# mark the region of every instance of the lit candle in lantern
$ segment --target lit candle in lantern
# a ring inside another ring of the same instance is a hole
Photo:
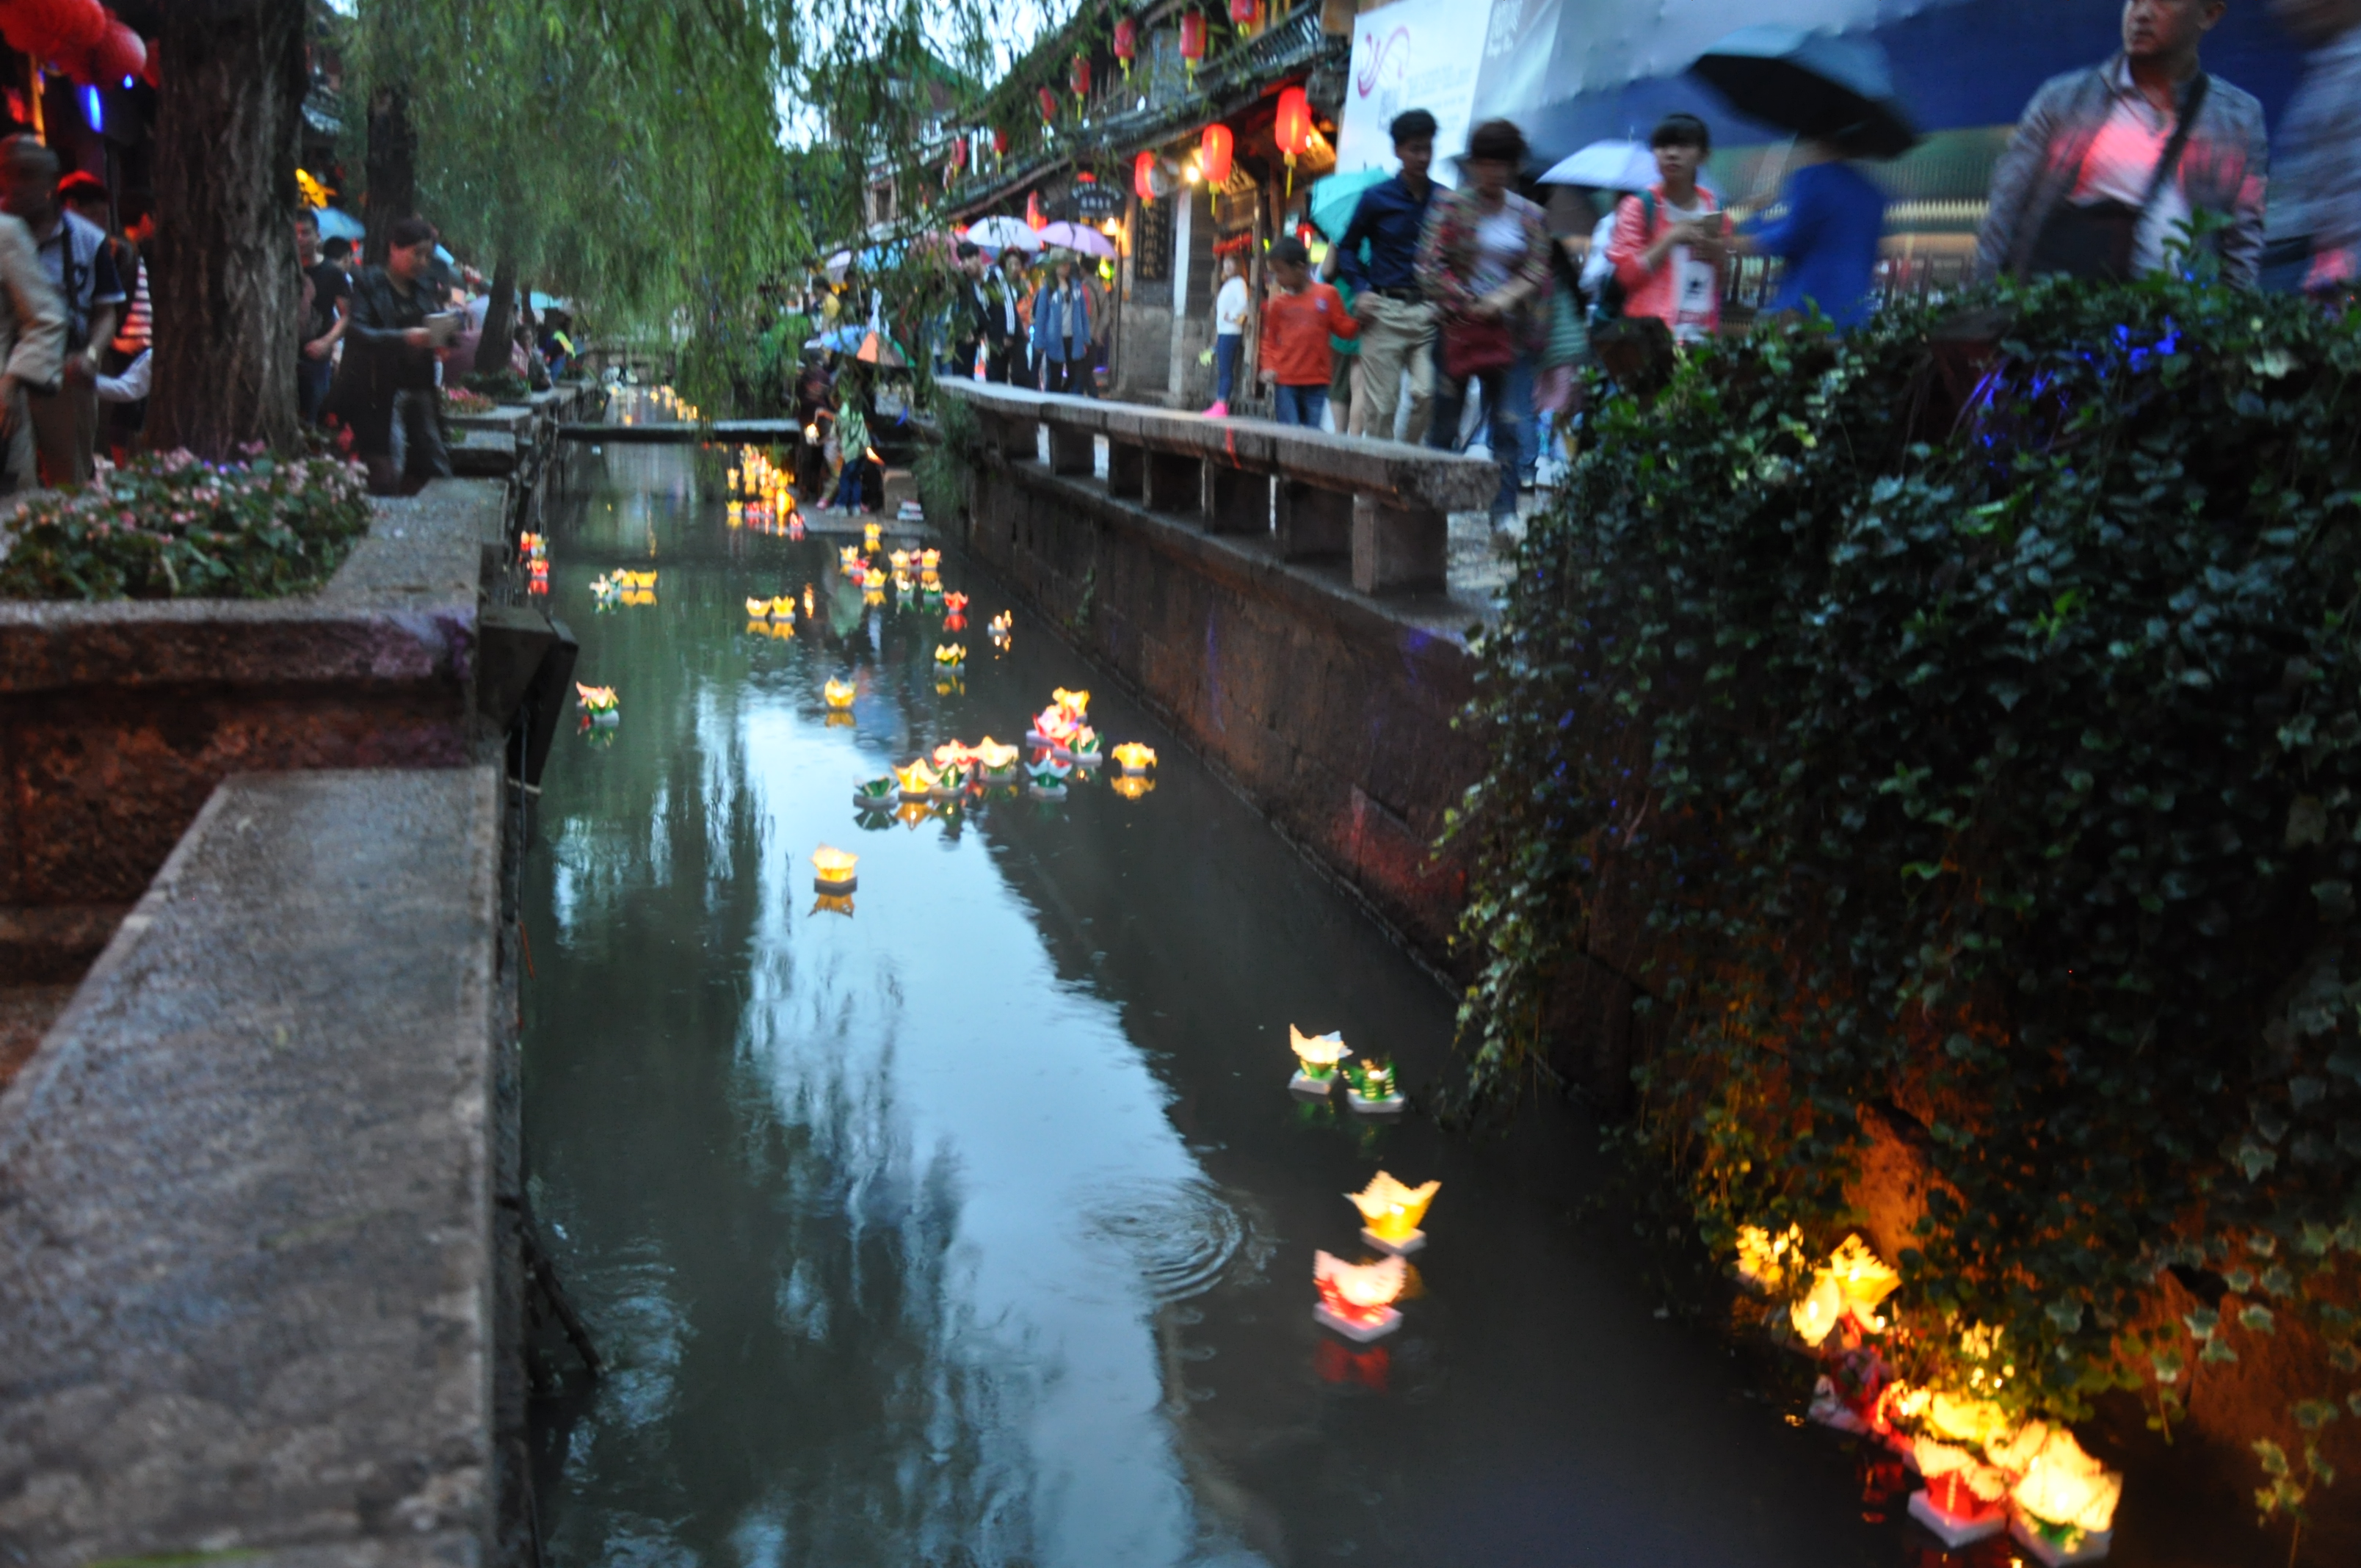
[[[1807,1346],[1817,1348],[1828,1339],[1846,1311],[1846,1300],[1841,1288],[1829,1270],[1821,1269],[1815,1272],[1813,1288],[1803,1299],[1792,1303],[1789,1313],[1790,1322],[1798,1339]]]
[[[924,800],[932,798],[940,784],[939,777],[923,758],[894,770],[899,781],[902,796],[906,800]]]
[[[1154,779],[1142,775],[1125,774],[1109,781],[1109,787],[1117,795],[1127,800],[1137,801],[1156,788]]]
[[[1886,1326],[1876,1315],[1876,1309],[1901,1283],[1899,1273],[1880,1260],[1858,1234],[1849,1235],[1830,1259],[1828,1269],[1845,1298],[1847,1309],[1864,1328],[1875,1332]]]
[[[823,688],[824,700],[829,708],[839,710],[851,709],[855,698],[856,689],[851,682],[831,678],[825,682]]]
[[[1053,700],[1060,710],[1068,714],[1074,722],[1078,723],[1085,718],[1091,694],[1086,690],[1071,690],[1057,687],[1053,692]]]
[[[1361,1233],[1363,1239],[1379,1250],[1395,1255],[1407,1255],[1422,1248],[1426,1241],[1420,1224],[1441,1184],[1433,1180],[1412,1190],[1381,1169],[1361,1192],[1345,1195],[1361,1212],[1367,1223]]]
[[[812,854],[816,887],[819,893],[840,894],[852,892],[858,883],[855,874],[858,856],[823,844]]]
[[[1407,1102],[1398,1091],[1394,1069],[1389,1062],[1382,1064],[1368,1058],[1362,1058],[1356,1065],[1348,1063],[1342,1069],[1346,1083],[1348,1107],[1356,1112],[1366,1114],[1380,1114],[1400,1112]]]
[[[1971,1453],[1920,1436],[1912,1442],[1912,1460],[1927,1485],[1911,1495],[1907,1510],[1952,1551],[1997,1534],[2007,1528],[2009,1510],[2006,1500],[2009,1480],[2006,1474],[1977,1461]]]
[[[1022,752],[1016,748],[996,742],[987,734],[972,751],[972,759],[982,770],[982,778],[988,783],[1005,783],[1014,781]]]
[[[1301,1064],[1289,1087],[1292,1090],[1325,1097],[1334,1084],[1336,1067],[1349,1053],[1340,1031],[1320,1036],[1308,1036],[1291,1024],[1290,1027],[1290,1045]]]
[[[767,620],[771,612],[772,600],[761,598],[750,598],[745,600],[746,610],[750,619]]]
[[[1321,1250],[1315,1253],[1315,1286],[1321,1297],[1314,1320],[1358,1343],[1367,1343],[1390,1333],[1400,1325],[1400,1313],[1393,1305],[1407,1282],[1407,1266],[1400,1255],[1389,1255],[1372,1265],[1353,1265]]]

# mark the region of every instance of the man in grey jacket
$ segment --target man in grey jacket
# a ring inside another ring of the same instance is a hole
[[[0,455],[5,469],[0,472],[0,495],[36,487],[36,451],[27,390],[48,389],[57,385],[65,352],[67,315],[64,301],[48,279],[27,225],[16,217],[0,213]]]
[[[2132,225],[2129,270],[2136,274],[2160,268],[2179,225],[2198,211],[2220,214],[2229,225],[2215,239],[2224,280],[2241,286],[2254,283],[2262,248],[2268,143],[2262,107],[2249,93],[2201,71],[2198,46],[2225,11],[2224,0],[2126,0],[2122,16],[2123,51],[2103,65],[2056,77],[2036,92],[1994,170],[1986,215],[1978,238],[1979,277],[2062,269],[2045,256],[2045,231],[2071,210],[2122,212]],[[2163,169],[2180,123],[2193,104],[2195,112],[2172,168]]]

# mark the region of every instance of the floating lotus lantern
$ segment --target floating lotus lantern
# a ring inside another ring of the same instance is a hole
[[[1290,1023],[1290,1045],[1301,1064],[1289,1087],[1292,1090],[1325,1097],[1335,1083],[1337,1065],[1350,1053],[1339,1031],[1319,1036],[1307,1036]]]
[[[1314,1254],[1314,1281],[1320,1296],[1314,1320],[1358,1343],[1367,1343],[1389,1334],[1400,1326],[1401,1316],[1392,1303],[1400,1297],[1407,1279],[1407,1266],[1402,1258],[1394,1255],[1370,1265],[1352,1265],[1322,1250]]]
[[[1382,1064],[1368,1058],[1363,1058],[1356,1064],[1347,1062],[1342,1069],[1346,1084],[1348,1107],[1353,1111],[1366,1114],[1379,1114],[1400,1112],[1407,1102],[1398,1091],[1395,1071],[1390,1063]]]
[[[824,894],[840,894],[851,893],[858,883],[855,874],[858,856],[823,844],[812,854],[816,890]]]
[[[1086,715],[1091,694],[1086,690],[1071,690],[1057,687],[1052,693],[1053,700],[1060,709],[1069,714],[1078,724]]]
[[[2009,1527],[2015,1540],[2040,1561],[2052,1566],[2096,1561],[2107,1555],[2112,1541],[2112,1519],[2121,1497],[2123,1477],[2083,1452],[2071,1432],[2061,1427],[2049,1428],[2010,1494],[2015,1511]]]
[[[892,553],[889,558],[892,568],[897,576],[907,573],[910,567],[912,558],[908,551],[897,549]]]
[[[610,576],[603,575],[591,582],[590,587],[596,599],[602,605],[619,593],[620,586]]]
[[[1750,1225],[1740,1226],[1737,1244],[1738,1255],[1737,1271],[1741,1280],[1761,1291],[1775,1290],[1784,1281],[1789,1268],[1802,1262],[1803,1236],[1799,1226],[1792,1225],[1775,1238],[1763,1227]]]
[[[1876,1308],[1902,1283],[1898,1272],[1882,1261],[1858,1234],[1850,1235],[1830,1258],[1829,1268],[1845,1298],[1849,1311],[1868,1330],[1882,1331],[1886,1325],[1876,1315]]]
[[[963,743],[955,740],[938,746],[932,755],[937,769],[965,768],[973,759],[976,752]]]
[[[1988,1449],[1993,1443],[2008,1442],[2014,1426],[2004,1409],[1995,1402],[1937,1390],[1930,1398],[1922,1417],[1923,1425],[1938,1438],[1979,1449]]]
[[[943,608],[948,615],[956,617],[962,616],[970,601],[970,596],[964,593],[955,591],[947,593],[943,599]]]
[[[900,783],[900,793],[905,800],[926,800],[933,797],[939,785],[939,777],[923,758],[894,770]]]
[[[748,598],[745,601],[746,611],[751,620],[767,620],[771,612],[772,603],[771,599],[761,598]]]
[[[876,521],[868,521],[863,526],[863,546],[866,553],[873,554],[880,550],[882,543],[882,524]]]
[[[1846,1312],[1846,1299],[1839,1284],[1828,1270],[1817,1270],[1812,1288],[1805,1298],[1791,1304],[1789,1314],[1791,1324],[1799,1341],[1815,1349],[1826,1342]]]
[[[1055,748],[1065,744],[1078,727],[1072,716],[1065,709],[1053,704],[1038,715],[1026,738],[1029,743],[1041,747]]]
[[[1927,1485],[1909,1497],[1907,1511],[1953,1551],[1999,1533],[2009,1526],[2008,1474],[1979,1462],[1966,1450],[1922,1437],[1914,1440],[1910,1458]]]
[[[872,576],[863,594],[863,601],[866,606],[874,607],[884,605],[885,600],[884,584],[882,576]]]
[[[1005,611],[1000,615],[994,618],[988,622],[988,634],[996,647],[1005,650],[1010,645],[1013,636],[1013,611]]]
[[[1157,766],[1157,755],[1154,750],[1138,741],[1121,743],[1113,749],[1113,754],[1123,773],[1126,775],[1143,774]]]
[[[1065,756],[1078,767],[1085,769],[1095,768],[1104,762],[1103,740],[1094,729],[1086,725],[1078,726],[1062,749]]]
[[[850,710],[855,699],[856,688],[851,682],[831,678],[825,682],[823,688],[823,699],[830,709]]]
[[[658,573],[654,570],[641,572],[619,571],[615,574],[623,587],[643,591],[652,590],[657,586]]]
[[[1063,799],[1067,792],[1067,783],[1071,772],[1071,765],[1053,758],[1046,758],[1033,763],[1027,770],[1032,792],[1036,797],[1045,799]]]
[[[853,800],[856,809],[865,812],[889,810],[897,803],[899,793],[898,781],[894,775],[888,774],[866,781],[856,786]]]
[[[733,528],[742,527],[744,522],[744,507],[740,501],[733,499],[727,503],[727,525]]]
[[[1367,1223],[1361,1233],[1363,1239],[1380,1251],[1400,1257],[1422,1249],[1426,1239],[1419,1225],[1441,1183],[1433,1180],[1412,1190],[1381,1169],[1362,1191],[1346,1196],[1360,1210]]]
[[[613,726],[620,721],[619,699],[613,687],[608,686],[592,686],[577,683],[577,699],[591,724],[601,726]]]
[[[772,619],[781,622],[791,622],[796,619],[796,608],[795,599],[790,596],[782,595],[774,597],[769,602]]]
[[[952,643],[939,645],[934,653],[935,662],[939,668],[955,671],[964,664],[967,651],[962,644]]]
[[[861,554],[857,546],[846,545],[840,549],[840,566],[849,573],[861,565]]]
[[[1017,748],[998,743],[987,735],[971,751],[972,759],[980,769],[982,781],[990,784],[1006,783],[1015,781],[1021,753]]]
[[[933,795],[938,802],[956,801],[964,792],[971,775],[971,765],[961,763],[937,770],[937,783]]]

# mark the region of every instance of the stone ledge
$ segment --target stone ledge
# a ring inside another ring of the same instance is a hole
[[[236,776],[217,789],[0,1107],[0,1541],[11,1564],[52,1568],[111,1558],[261,1549],[291,1568],[480,1563],[492,1530],[492,1215],[488,1123],[493,1059],[500,785],[492,768]]]

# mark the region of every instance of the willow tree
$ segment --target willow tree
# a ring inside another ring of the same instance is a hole
[[[304,0],[175,0],[159,9],[159,88],[156,126],[157,265],[152,288],[156,358],[148,427],[152,444],[219,460],[257,441],[281,450],[294,445],[300,425],[295,385],[301,287],[291,240],[301,104],[307,87]]]

